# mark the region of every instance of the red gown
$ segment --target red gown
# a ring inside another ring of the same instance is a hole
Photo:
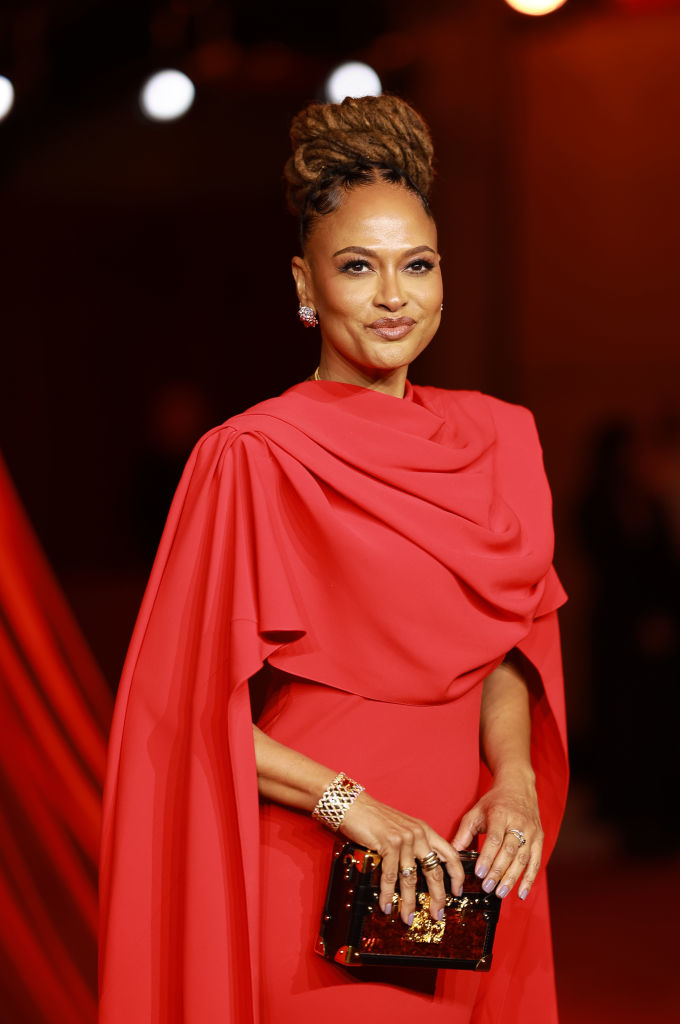
[[[266,664],[272,687],[259,725],[278,740],[360,780],[375,797],[421,817],[449,837],[488,780],[480,763],[478,733],[481,682],[512,648],[520,648],[530,664],[533,724],[532,747],[548,856],[554,844],[566,793],[565,727],[556,610],[565,597],[552,567],[551,503],[533,420],[528,411],[479,394],[408,386],[403,400],[350,385],[308,381],[235,417],[200,440],[187,466],[168,520],[127,659],[112,730],[102,838],[100,1024],[283,1024],[322,1020],[330,1024],[364,1013],[397,1022],[412,1021],[414,1013],[453,1024],[551,1024],[556,1018],[544,869],[525,906],[513,895],[504,901],[491,972],[350,970],[321,960],[313,951],[333,839],[306,815],[269,803],[258,805],[248,681]]]

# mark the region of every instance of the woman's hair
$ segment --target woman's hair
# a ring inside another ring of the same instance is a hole
[[[433,146],[428,128],[416,111],[398,97],[384,95],[379,97],[345,98],[341,104],[312,104],[298,113],[292,121],[290,135],[293,153],[285,165],[288,204],[291,211],[299,217],[301,240],[304,245],[315,219],[337,209],[348,191],[357,186],[382,180],[401,185],[418,196],[429,214],[428,198],[433,176]]]

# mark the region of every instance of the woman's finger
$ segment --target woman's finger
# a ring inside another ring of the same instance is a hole
[[[483,878],[482,888],[487,892],[495,891],[503,899],[515,885],[529,864],[531,859],[537,857],[540,865],[540,850],[543,838],[536,835],[536,830],[527,826],[526,833],[518,829],[520,837],[507,829],[503,833],[498,826],[493,826],[489,831],[479,857],[475,871],[479,878]]]
[[[484,891],[488,893],[494,890],[500,880],[504,875],[520,850],[521,842],[514,836],[495,829],[489,831],[477,862],[476,872],[479,877],[483,878],[482,887]]]
[[[449,855],[446,858],[444,865],[449,875],[451,884],[451,890],[453,894],[458,896],[462,895],[465,879],[465,871],[457,850],[451,846]]]
[[[542,850],[543,843],[542,839],[536,845],[529,859],[529,862],[522,878],[518,893],[520,899],[526,900],[530,892],[539,870],[541,862]]]
[[[496,888],[497,895],[501,898],[505,898],[513,888],[524,872],[529,862],[531,847],[527,846],[521,846],[517,849],[509,864],[502,873],[498,881]]]
[[[420,860],[430,896],[430,915],[435,920],[441,920],[446,902],[446,891],[444,883],[444,870],[446,870],[451,880],[451,889],[453,893],[458,894],[462,891],[464,880],[464,870],[457,852],[451,844],[435,833],[428,831],[427,840],[429,847],[424,851],[420,846],[416,846],[416,855]],[[434,867],[427,869],[428,856],[434,853],[441,862]]]
[[[543,841],[542,833],[539,833],[532,841],[520,846],[510,864],[503,874],[499,881],[496,891],[500,898],[504,898],[514,887],[521,878],[522,883],[518,893],[523,900],[527,897],[540,866],[541,860]]]
[[[430,899],[429,904],[429,910],[431,918],[436,921],[443,919],[446,900],[446,892],[444,884],[444,871],[441,860],[432,868],[427,867],[428,856],[438,851],[431,850],[421,854],[421,865],[424,877],[428,887]]]
[[[428,844],[426,848],[428,852],[432,851],[436,852],[450,878],[451,891],[456,895],[461,895],[465,879],[465,872],[457,850],[454,845],[428,828],[424,837],[424,842]],[[420,852],[421,847],[419,844],[416,848],[419,852],[416,856],[423,856]]]
[[[484,842],[478,856],[475,868],[475,874],[481,879],[486,880],[491,868],[502,846],[504,835],[502,828],[495,826],[489,826]],[[496,881],[501,876],[497,875]]]
[[[467,849],[471,846],[476,835],[486,831],[486,822],[484,817],[480,812],[478,808],[474,808],[465,814],[461,820],[459,827],[452,841],[453,847],[458,851],[462,851]]]
[[[383,854],[381,866],[380,893],[379,901],[381,910],[388,915],[394,911],[394,895],[398,877],[399,859],[399,844],[394,844]]]
[[[418,870],[413,848],[413,839],[411,838],[403,843],[399,858],[400,863],[399,868],[400,912],[402,921],[406,924],[411,925],[417,908],[416,903],[416,893]]]

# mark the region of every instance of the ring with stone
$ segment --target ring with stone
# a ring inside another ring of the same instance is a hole
[[[520,846],[524,846],[527,841],[524,833],[520,830],[513,828],[506,829],[506,834],[512,834],[520,842]]]
[[[400,868],[399,875],[404,878],[408,878],[413,874],[417,873],[417,865],[413,865],[406,868]]]

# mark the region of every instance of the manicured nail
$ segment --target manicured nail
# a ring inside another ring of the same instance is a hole
[[[442,908],[438,911],[437,915],[437,919],[438,921],[442,921],[444,919],[445,915],[445,910],[446,909]]]
[[[527,897],[529,893],[529,889],[527,888],[523,888],[519,893],[519,898],[522,900],[526,900]]]
[[[394,903],[390,902],[385,904],[384,909],[384,913],[389,916],[392,912],[393,908],[393,904]]]
[[[491,878],[490,878],[483,882],[482,887],[485,892],[489,893],[493,891],[495,885],[495,881]]]
[[[475,869],[475,874],[481,879],[483,879],[487,873],[488,868],[482,864],[478,864]]]
[[[507,895],[509,891],[509,887],[507,885],[503,885],[497,890],[497,894],[499,898],[503,898]]]
[[[408,920],[407,922],[409,927],[413,925],[415,917],[415,913],[411,912],[409,915]]]
[[[464,886],[462,885],[461,885],[457,892],[457,896],[462,898],[464,890]]]

